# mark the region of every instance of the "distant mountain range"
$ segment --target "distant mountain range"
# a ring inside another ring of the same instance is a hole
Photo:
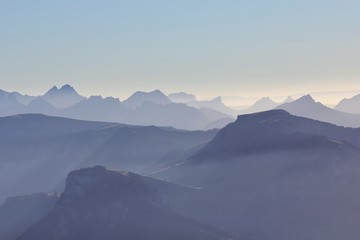
[[[290,96],[288,96],[283,102],[279,103],[275,102],[269,97],[265,97],[260,99],[253,104],[253,105],[246,109],[240,112],[244,114],[249,113],[253,113],[265,111],[273,109],[282,104],[287,103],[293,102],[295,100]]]
[[[0,91],[0,116],[8,116],[17,114],[34,113],[39,113],[54,116],[58,116],[84,120],[116,122],[130,124],[146,125],[167,126],[188,130],[198,130],[207,129],[208,126],[225,127],[222,124],[233,121],[237,113],[223,104],[219,97],[213,101],[204,101],[200,102],[194,101],[185,104],[178,101],[172,101],[165,95],[161,91],[157,90],[150,92],[137,92],[121,103],[119,99],[110,97],[104,98],[100,96],[93,96],[86,98],[82,96],[70,85],[65,85],[59,89],[55,86],[48,91],[44,95],[35,97],[13,93],[9,93],[4,91]],[[222,120],[226,117],[227,121]]]
[[[318,120],[335,124],[339,126],[354,127],[360,127],[360,114],[352,114],[339,111],[328,107],[320,103],[315,101],[309,94],[300,98],[295,101],[288,103],[286,103],[276,107],[278,109],[282,109],[287,111],[292,114]]]
[[[34,198],[26,198],[17,204],[12,205],[13,199],[9,199],[0,209],[0,220],[5,219],[2,214],[17,213],[16,209],[28,209],[30,220],[26,221],[27,230],[20,228],[16,235],[20,235],[19,239],[109,239],[235,239],[239,236],[243,239],[298,240],[338,239],[357,240],[360,233],[358,226],[358,213],[360,209],[360,193],[357,188],[360,183],[360,128],[347,128],[328,123],[292,115],[283,110],[272,110],[260,113],[241,115],[235,121],[219,131],[201,132],[178,131],[172,128],[144,127],[129,126],[113,123],[90,122],[31,115],[16,116],[0,119],[1,150],[3,159],[12,159],[0,163],[7,171],[0,172],[2,187],[9,186],[23,192],[50,189],[55,181],[53,176],[71,169],[101,164],[113,169],[137,169],[148,177],[126,172],[109,171],[102,167],[93,167],[73,171],[69,174],[61,198],[50,201],[42,197],[44,206],[37,212],[30,212],[39,201]],[[33,174],[31,178],[18,178],[27,174],[31,165]],[[34,181],[36,175],[50,183],[39,185],[41,181]],[[3,229],[10,233],[15,228],[7,225]],[[27,204],[28,199],[35,199],[34,204]],[[19,218],[15,218],[12,223],[19,224]],[[15,191],[0,194],[7,196]]]
[[[41,96],[28,96],[15,92],[11,93],[0,90],[0,116],[9,116],[18,114],[37,113],[53,116],[58,116],[82,120],[115,122],[127,124],[142,125],[169,126],[186,130],[204,130],[214,128],[222,128],[234,121],[237,115],[252,113],[276,109],[283,109],[293,114],[348,127],[360,127],[360,99],[359,95],[343,100],[333,109],[315,101],[309,94],[295,100],[290,96],[280,103],[274,101],[269,97],[261,98],[245,110],[235,110],[225,105],[220,96],[210,100],[197,100],[193,94],[183,92],[166,95],[159,90],[148,92],[136,92],[124,101],[111,97],[92,96],[88,98],[83,97],[71,86],[67,84],[59,88],[55,86]]]

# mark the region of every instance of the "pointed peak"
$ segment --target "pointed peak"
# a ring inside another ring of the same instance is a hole
[[[163,92],[158,89],[152,91],[149,93],[156,94],[163,94]]]
[[[215,102],[222,102],[222,100],[221,96],[219,96],[217,97],[210,101]]]
[[[312,103],[315,103],[315,101],[310,94],[306,94],[308,95],[305,95],[296,100],[296,102]]]
[[[270,102],[268,103],[272,102],[270,103],[275,103],[268,95],[267,97],[263,97],[257,101],[257,103],[266,102]]]
[[[53,86],[49,91],[49,92],[52,91],[58,91],[60,89],[56,86]]]
[[[70,90],[74,90],[74,89],[71,85],[67,84],[63,85],[59,90],[61,91],[65,91],[66,89],[66,91]]]
[[[49,95],[56,94],[59,90],[57,86],[54,86],[48,90],[44,95]]]
[[[288,103],[292,103],[290,102],[296,101],[291,97],[293,96],[289,96],[281,103],[283,104]]]

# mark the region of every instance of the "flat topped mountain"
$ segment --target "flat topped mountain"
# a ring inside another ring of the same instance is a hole
[[[168,95],[168,98],[172,101],[178,103],[185,103],[193,101],[196,101],[196,99],[195,95],[186,93],[184,92],[180,92],[178,93],[173,93]]]
[[[127,107],[134,109],[137,107],[141,106],[143,103],[148,102],[165,105],[166,104],[172,103],[172,101],[164,94],[159,90],[157,90],[150,92],[146,92],[138,91],[136,92],[123,102]]]
[[[358,189],[360,182],[360,129],[346,128],[327,123],[291,115],[282,109],[239,116],[237,120],[219,131],[215,138],[197,152],[184,161],[180,160],[175,164],[169,165],[162,171],[155,172],[153,176],[182,184],[200,187],[209,195],[193,214],[202,220],[206,219],[210,224],[238,234],[246,239],[272,239],[288,240],[348,239],[356,240],[360,233],[357,227],[360,196]]]
[[[81,169],[70,173],[66,182],[66,188],[54,209],[48,215],[22,235],[19,240],[45,239],[50,240],[86,239],[91,240],[99,239],[110,240],[125,239],[123,240],[184,239],[205,240],[230,239],[227,234],[188,218],[183,217],[171,211],[163,204],[160,196],[157,191],[157,184],[166,184],[159,180],[155,181],[132,173],[109,171],[102,167],[92,167],[94,168]]]
[[[360,147],[360,129],[355,129],[339,127],[331,124],[291,115],[287,112],[283,110],[273,110],[269,111],[245,115],[240,115],[235,122],[230,124],[219,132],[216,136],[195,158],[213,158],[236,156],[247,154],[258,153],[270,151],[285,151],[311,149],[332,148],[340,147],[345,148]],[[332,140],[337,138],[337,141]]]

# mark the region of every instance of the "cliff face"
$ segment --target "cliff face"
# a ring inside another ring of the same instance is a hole
[[[19,238],[20,240],[41,239],[55,240],[80,239],[104,239],[108,240],[115,239],[192,239],[223,239],[228,237],[226,234],[190,219],[178,215],[166,208],[162,202],[155,183],[143,177],[131,173],[110,171],[100,167],[94,167],[71,172],[68,177],[65,190],[53,211]]]

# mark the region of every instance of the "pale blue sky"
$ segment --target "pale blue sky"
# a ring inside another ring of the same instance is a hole
[[[265,96],[344,89],[360,89],[360,0],[296,0],[261,1],[257,0],[161,0],[98,1],[84,0],[0,0],[0,88],[38,95],[54,85],[69,83],[86,95],[96,94],[109,95],[124,98],[134,91],[160,89],[168,93],[176,91],[187,91],[202,97],[222,95]]]

